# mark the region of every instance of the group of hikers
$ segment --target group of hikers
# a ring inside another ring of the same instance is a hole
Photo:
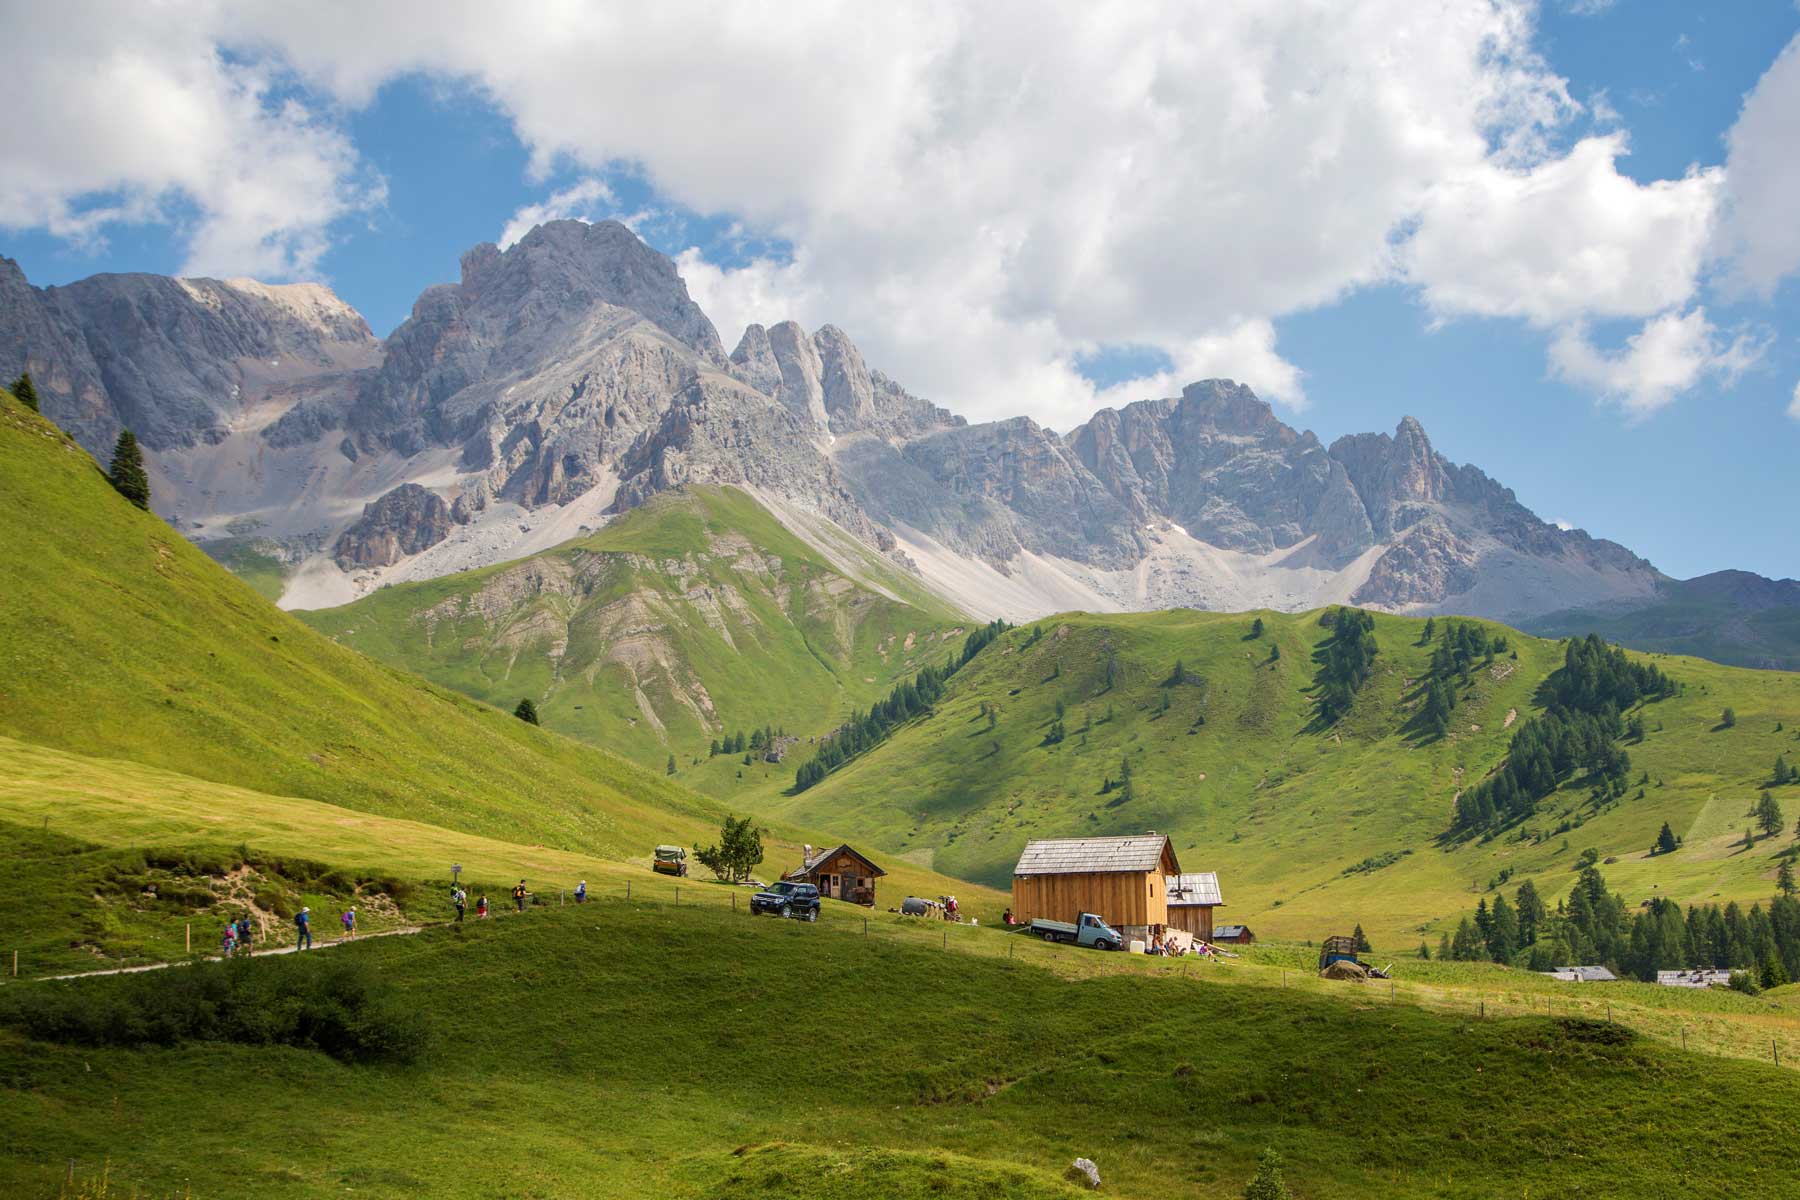
[[[249,954],[256,931],[250,916],[246,914],[227,923],[222,933],[221,955],[228,958],[238,953]],[[311,908],[303,905],[294,916],[297,952],[313,948]],[[467,891],[457,884],[451,888],[450,900],[455,912],[455,923],[463,922],[469,904]],[[527,889],[527,880],[521,879],[510,891],[517,911],[523,913],[533,894]],[[340,919],[344,938],[354,938],[357,926],[357,910],[353,904],[342,913]],[[480,894],[475,903],[476,919],[486,919],[491,911],[486,894]],[[573,893],[575,903],[585,903],[587,896],[587,882],[581,879]]]

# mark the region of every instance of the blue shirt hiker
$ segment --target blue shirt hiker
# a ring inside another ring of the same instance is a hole
[[[585,880],[579,882],[574,894],[577,903],[584,903],[587,895],[587,886]]]
[[[295,921],[297,932],[297,950],[311,949],[312,941],[312,936],[310,928],[309,907],[303,907],[295,917]]]

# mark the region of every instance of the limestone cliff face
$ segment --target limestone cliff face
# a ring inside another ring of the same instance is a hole
[[[220,442],[256,403],[275,391],[308,381],[340,384],[379,360],[380,346],[360,316],[320,284],[266,285],[249,280],[180,279],[142,274],[97,275],[62,287],[33,288],[14,261],[0,258],[0,372],[8,381],[24,371],[32,372],[44,411],[94,453],[107,454],[120,429],[130,427],[144,446],[153,451]]]

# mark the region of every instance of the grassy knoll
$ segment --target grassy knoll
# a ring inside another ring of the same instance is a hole
[[[0,577],[7,581],[7,603],[0,606],[0,734],[52,747],[154,765],[203,779],[459,829],[611,856],[637,853],[660,838],[672,814],[705,820],[713,807],[686,789],[608,754],[371,661],[322,637],[268,603],[156,517],[130,506],[107,485],[94,460],[47,421],[0,396]]]
[[[706,755],[713,739],[767,725],[805,736],[824,731],[961,641],[947,630],[966,623],[902,572],[878,562],[859,564],[880,591],[856,582],[737,488],[697,488],[686,494],[662,496],[595,532],[533,557],[438,579],[384,588],[346,607],[303,614],[301,618],[341,643],[506,709],[530,696],[546,726],[614,748],[659,770],[672,752],[684,773]]]
[[[13,864],[9,885],[0,891],[0,956],[19,951],[26,975],[180,958],[188,924],[195,926],[195,951],[213,951],[218,924],[244,911],[260,914],[277,939],[291,936],[287,919],[300,903],[319,913],[318,936],[336,935],[336,913],[358,900],[364,930],[446,919],[450,863],[460,864],[471,901],[484,890],[497,906],[520,877],[549,905],[584,878],[596,896],[633,890],[672,898],[675,882],[649,874],[649,850],[659,840],[703,845],[716,839],[716,825],[672,815],[629,857],[618,859],[470,834],[405,819],[373,815],[301,798],[270,795],[127,762],[89,758],[0,738],[0,856]],[[970,914],[985,922],[997,921],[1006,897],[896,860],[879,889],[884,906],[896,906],[904,895],[954,892]],[[801,839],[823,842],[822,836],[782,827],[765,840],[764,878],[798,861]],[[683,894],[727,904],[726,889],[710,882],[697,863]],[[159,885],[160,898],[143,894],[149,881]]]
[[[9,1132],[0,1183],[22,1195],[53,1191],[72,1158],[82,1176],[108,1171],[114,1190],[150,1195],[377,1196],[1069,1196],[1057,1174],[1077,1154],[1097,1159],[1111,1195],[1171,1197],[1237,1196],[1265,1145],[1282,1151],[1298,1195],[1328,1197],[1655,1196],[1788,1193],[1800,1185],[1787,1140],[1800,1104],[1771,1067],[1696,1058],[1600,1022],[1526,1016],[1480,1020],[1296,989],[1214,986],[1170,972],[1130,971],[1069,978],[1048,965],[1125,959],[1032,945],[1029,959],[945,952],[918,939],[869,937],[837,912],[816,926],[746,918],[715,908],[609,901],[332,951],[372,963],[433,1032],[429,1050],[413,1065],[350,1065],[311,1050],[212,1043],[136,1050],[57,1046],[0,1029],[0,1118]],[[1023,942],[996,932],[963,930],[968,940]],[[117,986],[101,980],[17,988]]]
[[[1421,644],[1422,620],[1376,615],[1376,671],[1343,721],[1320,728],[1311,699],[1315,652],[1328,635],[1315,614],[1261,613],[1263,636],[1248,638],[1252,614],[1170,613],[1064,616],[1010,633],[957,674],[937,711],[808,791],[790,795],[791,773],[752,767],[744,800],[792,819],[819,821],[894,848],[922,865],[1002,886],[1028,837],[1171,831],[1185,868],[1218,870],[1228,904],[1220,919],[1249,922],[1260,934],[1315,940],[1360,922],[1379,947],[1409,952],[1467,912],[1505,870],[1509,891],[1529,876],[1551,904],[1570,890],[1576,857],[1591,847],[1604,856],[1606,881],[1633,904],[1659,894],[1687,903],[1767,898],[1782,855],[1795,853],[1800,785],[1775,790],[1790,812],[1784,833],[1742,846],[1748,814],[1779,753],[1800,763],[1800,675],[1724,667],[1702,660],[1658,656],[1658,664],[1685,686],[1682,695],[1644,706],[1645,740],[1628,744],[1632,787],[1620,801],[1596,806],[1579,779],[1563,786],[1524,826],[1491,840],[1444,843],[1454,796],[1500,763],[1514,727],[1537,711],[1538,684],[1562,662],[1561,644],[1506,631],[1512,650],[1474,672],[1446,737],[1433,739],[1418,727],[1431,646]],[[1664,820],[1686,840],[1680,852],[1651,858],[1648,850]],[[1134,774],[1133,798],[1103,787],[1128,755]],[[1067,734],[1059,744],[1045,741],[1060,700]],[[733,782],[701,773],[696,785],[723,791]],[[1720,727],[1726,705],[1736,710],[1736,726]],[[1184,680],[1169,682],[1179,660]]]

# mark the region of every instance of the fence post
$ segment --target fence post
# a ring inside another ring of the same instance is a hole
[[[14,977],[18,977],[18,963],[19,953],[16,949],[13,951],[12,974]]]
[[[627,882],[626,899],[629,901],[631,897],[631,882],[629,879]]]
[[[1282,986],[1285,990],[1287,973],[1284,968],[1282,971]]]
[[[1687,1034],[1685,1024],[1681,1028],[1681,1033],[1682,1045],[1684,1052],[1687,1050]]]
[[[674,889],[674,902],[675,906],[679,906],[679,886],[677,885]]]
[[[866,916],[863,920],[863,933],[866,938],[868,934],[868,920]]]
[[[1611,1011],[1610,1000],[1608,1000],[1606,1004],[1606,1019],[1608,1023],[1612,1023],[1612,1015]]]
[[[943,932],[943,949],[947,950],[947,940],[948,932],[947,934],[947,927]]]
[[[1481,1019],[1485,1019],[1485,997],[1480,1002],[1480,1014]]]
[[[737,910],[737,895],[734,891],[731,895],[732,910],[735,914]]]
[[[185,953],[191,954],[191,923],[188,923],[185,928]]]
[[[1774,1065],[1779,1066],[1779,1052],[1775,1039],[1771,1038],[1771,1046]]]

